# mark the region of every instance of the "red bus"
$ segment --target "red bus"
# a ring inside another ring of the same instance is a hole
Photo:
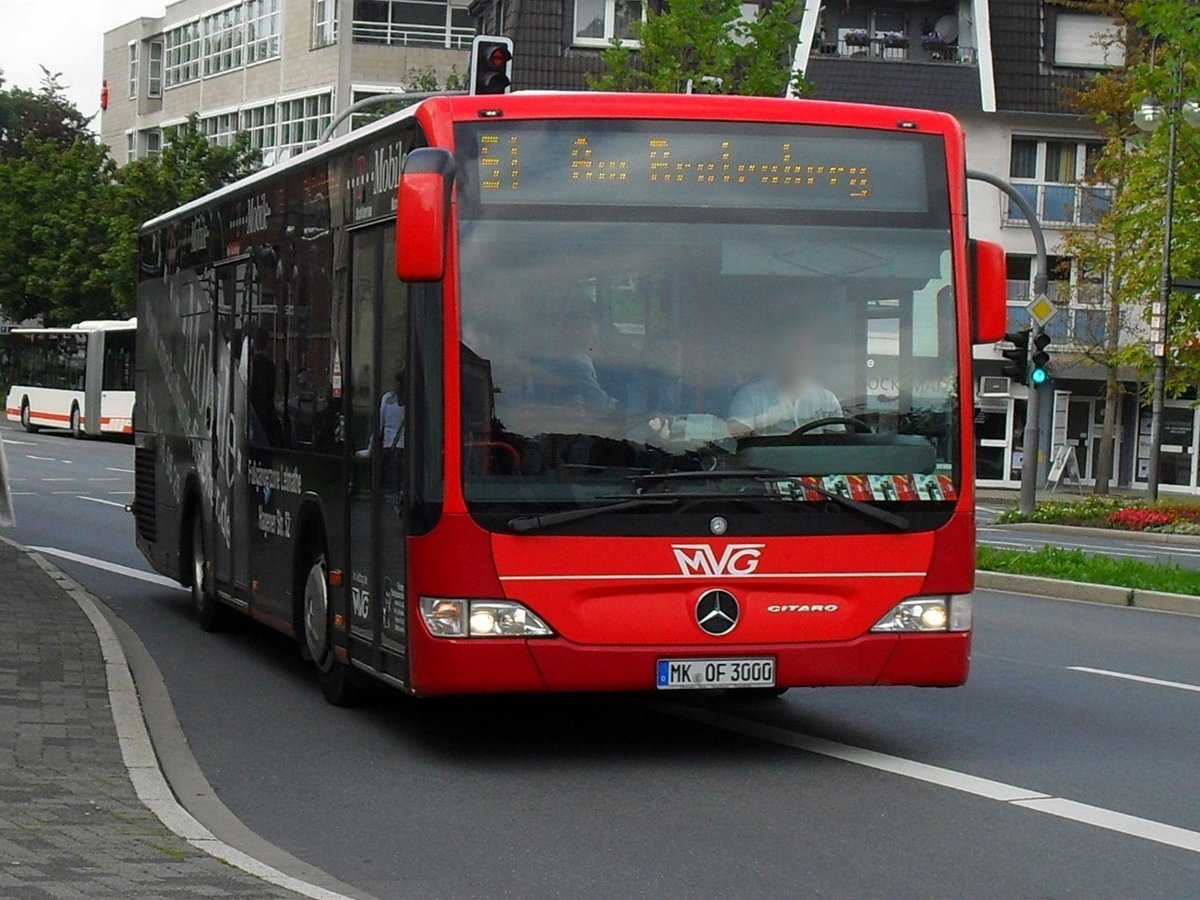
[[[662,95],[521,94],[433,98],[145,224],[139,262],[135,513],[138,545],[155,568],[189,585],[201,624],[212,629],[236,609],[295,637],[332,702],[344,702],[370,676],[414,694],[727,688],[777,692],[799,685],[961,685],[969,673],[974,557],[971,343],[999,340],[1004,324],[1004,261],[999,246],[968,240],[963,135],[944,113],[794,100]]]

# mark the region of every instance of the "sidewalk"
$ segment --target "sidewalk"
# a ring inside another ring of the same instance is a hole
[[[138,800],[123,760],[110,706],[106,670],[97,635],[81,608],[42,568],[10,544],[0,541],[0,690],[0,898],[279,898],[296,896],[210,857],[170,831]]]

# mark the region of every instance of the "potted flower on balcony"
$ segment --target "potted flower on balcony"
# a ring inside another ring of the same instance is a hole
[[[887,32],[882,35],[884,48],[906,48],[910,45],[907,36],[900,32]]]
[[[856,47],[866,47],[870,45],[870,35],[866,30],[860,29],[856,29],[845,32],[843,40],[846,45]]]
[[[951,46],[951,42],[941,35],[934,31],[922,34],[921,41],[922,47],[926,50],[932,52],[939,52],[944,51]]]

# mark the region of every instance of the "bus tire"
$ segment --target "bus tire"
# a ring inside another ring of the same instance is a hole
[[[39,430],[38,426],[34,425],[31,420],[31,412],[27,396],[22,402],[20,414],[20,418],[21,424],[24,430],[29,433],[35,433]]]
[[[191,527],[190,574],[190,583],[192,602],[197,620],[201,628],[208,633],[222,630],[228,624],[229,610],[216,598],[210,575],[202,514],[197,508],[193,514]]]
[[[306,563],[303,567],[302,605],[303,649],[313,662],[324,697],[332,705],[342,707],[355,705],[361,697],[361,683],[349,666],[337,659],[332,638],[332,612],[329,600],[328,568],[324,552],[315,549],[306,555]]]
[[[73,439],[82,439],[85,435],[81,422],[81,417],[78,405],[73,403],[70,415],[70,428]]]

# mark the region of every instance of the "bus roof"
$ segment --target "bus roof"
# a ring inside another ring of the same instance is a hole
[[[10,333],[17,334],[59,334],[102,331],[135,330],[137,326],[137,318],[131,318],[124,320],[86,320],[67,327],[37,327],[15,328],[11,329]]]
[[[683,95],[644,93],[612,93],[565,91],[529,91],[500,95],[473,95],[451,94],[422,100],[368,125],[313,148],[276,165],[265,168],[144,223],[139,232],[149,231],[241,192],[261,182],[275,178],[386,131],[429,106],[439,110],[451,120],[476,120],[486,111],[497,111],[522,119],[608,118],[783,122],[793,121],[803,125],[827,124],[890,130],[909,129],[926,133],[958,132],[958,124],[950,114],[936,111],[833,101],[724,95]]]

